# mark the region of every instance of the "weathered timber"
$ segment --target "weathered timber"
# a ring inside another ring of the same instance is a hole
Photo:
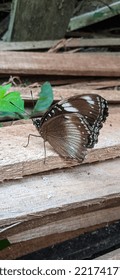
[[[107,4],[103,7],[99,8],[99,7],[96,9],[90,12],[90,11],[81,15],[79,15],[75,17],[71,18],[68,28],[69,32],[70,31],[85,27],[90,25],[104,20],[117,15],[120,13],[120,2],[118,1],[113,1],[116,3],[110,3],[108,6]]]
[[[118,77],[120,76],[120,53],[79,53],[69,54],[65,53],[59,54],[54,53],[20,52],[0,52],[0,74],[9,75],[49,75],[59,75],[63,76],[67,75],[74,76],[93,76]]]
[[[1,41],[0,44],[0,50],[3,51],[9,51],[28,50],[32,50],[36,49],[45,50],[50,48],[53,48],[53,52],[55,47],[60,45],[60,48],[65,48],[91,47],[116,47],[120,46],[120,42],[119,38],[92,38],[87,39],[79,38],[70,38],[72,39],[64,40],[66,39],[60,40],[54,40],[36,41],[17,42],[7,42]],[[50,50],[52,53],[52,49]]]
[[[98,90],[103,89],[116,89],[120,87],[120,79],[118,78],[112,78],[114,79],[107,77],[101,78],[95,77],[91,77],[90,76],[89,81],[87,77],[84,77],[84,79],[82,78],[80,79],[79,77],[76,81],[76,79],[74,80],[73,81],[71,77],[71,84],[69,79],[66,83],[66,84],[61,85],[61,87],[68,88],[85,89],[83,88],[100,89]]]
[[[120,219],[120,189],[119,185],[120,179],[120,174],[119,169],[120,163],[120,159],[117,159],[109,161],[76,167],[70,170],[58,171],[40,175],[30,176],[20,180],[7,182],[0,185],[0,206],[1,212],[0,225],[1,229],[0,238],[3,239],[7,238],[11,245],[0,252],[0,259],[12,259],[36,250],[47,247],[80,235],[82,233],[90,231],[103,226]],[[9,199],[5,199],[7,195]]]
[[[51,146],[47,142],[46,145],[47,155],[46,159],[46,163],[44,165],[44,156],[43,139],[38,137],[31,137],[29,146],[26,148],[23,146],[27,143],[28,135],[31,133],[35,135],[39,135],[36,129],[32,124],[27,124],[25,125],[13,125],[8,127],[4,127],[0,129],[0,181],[11,179],[16,179],[21,178],[27,175],[43,172],[54,169],[74,166],[78,164],[76,161],[66,161],[58,156],[53,150]],[[120,131],[119,127],[120,121],[120,116],[119,111],[118,113],[110,114],[107,120],[100,133],[99,141],[95,148],[90,150],[88,148],[88,153],[84,163],[89,163],[97,161],[102,161],[106,159],[115,158],[120,156]]]
[[[120,243],[120,237],[119,233],[120,229],[120,222],[118,221],[117,221],[96,230],[82,234],[76,237],[54,245],[55,246],[50,246],[46,248],[38,250],[29,254],[20,257],[19,259],[26,260],[76,260],[95,259],[97,256],[101,256],[113,250],[115,250],[113,253],[116,254],[117,259],[119,260],[119,251],[114,249],[120,248],[119,247]]]
[[[9,15],[5,17],[0,23],[0,38],[1,36],[2,34],[3,36],[3,33],[7,30],[9,22]],[[1,42],[0,45],[0,50],[2,50],[1,47]]]
[[[32,41],[37,40],[56,39],[64,37],[70,18],[73,13],[75,2],[75,0],[70,1],[68,0],[61,1],[61,0],[54,1],[40,0],[42,1],[37,0],[33,1],[34,0],[13,0],[12,5],[11,16],[9,28],[7,36],[7,41],[28,41],[28,40]]]
[[[79,89],[77,88],[68,87],[68,88],[63,86],[59,87],[53,87],[54,96],[54,100],[61,100],[61,96],[63,98],[68,98],[75,95],[90,94],[98,94],[102,96],[104,98],[110,103],[120,103],[120,91],[115,89],[113,90],[107,90],[103,89],[99,90],[89,89],[89,87],[85,86],[81,89],[82,85],[81,87],[79,83]],[[32,101],[31,96],[31,89],[32,91],[33,99],[37,101],[40,90],[40,87],[36,88],[26,87],[22,87],[18,86],[20,87],[11,87],[10,91],[18,91],[20,92],[23,99],[27,101],[27,100]]]

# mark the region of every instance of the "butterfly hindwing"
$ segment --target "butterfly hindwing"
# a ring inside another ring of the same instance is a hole
[[[81,162],[84,158],[86,154],[86,146],[88,142],[88,135],[90,135],[90,132],[88,128],[83,119],[78,115],[80,114],[72,114],[58,115],[57,117],[52,119],[42,125],[40,133],[46,142],[47,140],[50,144],[58,154],[64,157],[69,158],[76,159]],[[57,125],[55,129],[55,126],[55,125],[57,121]]]

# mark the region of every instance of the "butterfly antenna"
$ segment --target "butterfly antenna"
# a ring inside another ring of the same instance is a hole
[[[30,91],[32,103],[33,105],[33,109],[31,115],[32,115],[34,109],[35,103],[34,99],[33,98],[33,94],[32,90]],[[32,118],[32,120],[33,120],[33,119]]]
[[[30,92],[33,105],[33,109],[34,108],[35,102],[34,102],[32,90]]]
[[[45,140],[44,141],[44,165],[46,162],[46,151]]]

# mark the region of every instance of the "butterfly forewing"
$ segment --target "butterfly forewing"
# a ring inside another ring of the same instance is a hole
[[[74,96],[68,99],[69,100],[61,101],[58,104],[59,107],[61,105],[66,113],[69,112],[79,112],[88,122],[91,126],[95,124],[94,123],[98,122],[105,121],[107,115],[108,115],[107,111],[108,111],[107,105],[107,101],[100,96],[99,95],[91,94],[89,95],[85,94],[87,95],[75,96]]]
[[[74,96],[68,99],[59,101],[48,110],[44,115],[41,120],[37,119],[34,123],[42,137],[43,137],[44,141],[48,141],[58,154],[63,157],[68,158],[76,159],[81,162],[85,157],[87,148],[94,147],[95,143],[97,143],[99,132],[101,128],[103,123],[108,115],[108,110],[107,101],[99,95],[89,94],[91,95],[86,94],[88,95]]]
[[[94,144],[97,143],[98,139],[99,131],[102,127],[103,125],[103,123],[108,115],[108,110],[107,101],[99,95],[91,94],[89,95],[74,96],[65,101],[60,101],[58,104],[58,106],[62,106],[64,110],[64,114],[66,112],[72,113],[76,112],[83,116],[84,120],[89,128],[91,134],[90,136],[88,135],[89,140],[87,146],[87,148],[91,148],[94,147]]]

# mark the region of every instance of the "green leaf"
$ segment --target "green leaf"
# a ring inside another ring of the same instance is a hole
[[[19,113],[19,115],[22,115],[24,111],[24,102],[21,98],[20,93],[16,91],[14,92],[9,92],[7,95],[7,91],[11,88],[11,84],[7,84],[7,85],[0,86],[0,110],[1,114],[0,114],[2,117],[13,114],[14,113]]]
[[[37,112],[40,111],[42,112],[48,109],[52,103],[53,101],[53,91],[50,83],[49,82],[45,82],[41,87],[41,90],[39,94],[39,98],[37,102],[36,103],[35,108],[34,106],[33,112]]]
[[[3,119],[6,119],[4,118],[8,119],[8,117],[12,119],[18,118],[19,117],[21,119],[27,119],[29,118],[20,113],[16,112],[17,113],[11,112],[0,112],[0,120],[3,121]]]
[[[3,117],[1,118],[6,117],[10,116],[10,117],[15,115],[15,113],[5,112],[1,112],[0,110],[0,118]]]
[[[24,101],[22,100],[19,92],[12,92],[10,93],[9,93],[5,95],[4,96],[4,97],[0,99],[0,111],[2,112],[17,113],[22,114],[22,110],[24,113]]]
[[[12,112],[1,112],[0,110],[0,118],[11,117],[11,118],[15,118],[16,114]]]
[[[3,98],[3,97],[6,93],[11,87],[11,84],[7,84],[7,85],[0,86],[0,99]]]
[[[19,92],[11,92],[4,97],[4,101],[8,103],[6,104],[9,104],[9,112],[17,112],[21,113],[21,111],[24,111],[24,101],[22,100]],[[12,103],[14,104],[11,104]]]
[[[9,243],[8,239],[2,239],[4,240],[0,240],[0,250],[2,250],[9,246],[10,246],[10,241]]]

